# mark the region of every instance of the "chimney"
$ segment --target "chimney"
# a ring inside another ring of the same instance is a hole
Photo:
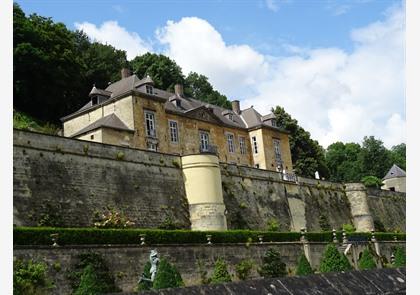
[[[123,79],[129,77],[131,75],[131,71],[127,68],[123,68],[121,71],[121,79]]]
[[[238,100],[234,100],[230,103],[232,104],[232,109],[236,114],[240,114],[241,110],[240,109],[240,101]]]
[[[183,97],[184,95],[183,89],[183,85],[181,84],[175,84],[174,88],[175,90],[175,94],[178,96]]]

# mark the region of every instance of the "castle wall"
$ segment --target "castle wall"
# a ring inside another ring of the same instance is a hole
[[[179,157],[144,151],[65,138],[14,130],[14,180],[13,184],[14,194],[14,224],[21,225],[35,226],[44,219],[56,218],[62,226],[74,227],[81,226],[92,226],[95,215],[101,214],[108,205],[121,211],[139,227],[158,227],[168,215],[186,229],[190,227],[188,204],[185,194],[184,185]]]
[[[209,245],[205,244],[161,245],[148,245],[144,246],[134,245],[106,246],[62,246],[58,247],[44,246],[14,246],[13,256],[18,259],[31,259],[44,262],[48,265],[49,275],[53,278],[56,287],[52,290],[52,294],[71,294],[70,282],[67,278],[68,273],[73,270],[74,265],[79,262],[77,255],[90,252],[99,253],[105,260],[118,287],[127,292],[134,291],[139,277],[142,273],[144,265],[149,259],[150,250],[155,249],[159,253],[160,257],[164,257],[174,264],[180,272],[184,282],[187,286],[201,284],[200,272],[207,271],[207,277],[211,277],[215,261],[221,257],[228,265],[229,274],[235,274],[235,265],[245,259],[250,259],[254,262],[250,278],[258,278],[257,267],[261,265],[264,253],[270,248],[279,251],[289,273],[294,273],[300,256],[303,252],[303,244],[299,242],[285,243],[243,244],[215,244]],[[308,243],[308,249],[311,257],[310,262],[313,268],[318,270],[323,252],[328,243]],[[380,242],[381,255],[390,261],[390,257],[396,246],[405,247],[405,243],[401,242]],[[349,254],[349,262],[353,263]],[[236,275],[232,280],[237,280]]]
[[[65,138],[18,130],[14,130],[14,223],[18,225],[36,226],[40,221],[53,217],[58,218],[63,226],[92,226],[94,216],[103,212],[105,207],[110,206],[123,211],[139,227],[159,227],[168,215],[183,228],[190,228],[190,216],[180,156],[165,154]],[[353,196],[348,187],[341,184],[298,177],[299,184],[282,180],[281,173],[230,164],[220,163],[221,182],[228,229],[246,228],[253,229],[267,229],[269,223],[278,222],[282,231],[298,231],[304,226],[309,231],[320,231],[322,222],[332,228],[339,229],[344,224],[354,224],[360,231],[363,227],[358,226],[360,218],[372,218],[363,230],[370,230],[372,222],[383,226],[388,230],[397,229],[405,231],[405,194],[378,190],[361,190],[365,196]]]

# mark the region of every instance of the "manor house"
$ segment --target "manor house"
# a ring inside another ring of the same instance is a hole
[[[277,125],[273,112],[263,116],[252,107],[241,110],[239,100],[232,101],[232,110],[213,105],[188,97],[184,94],[182,85],[175,85],[175,93],[168,92],[154,87],[154,83],[150,77],[140,79],[135,75],[131,75],[129,69],[122,69],[122,79],[111,84],[105,89],[100,89],[94,86],[89,94],[90,101],[79,110],[62,118],[64,136],[84,140],[173,154],[186,155],[202,153],[214,153],[218,154],[220,161],[264,169],[292,172],[292,164],[288,133]]]

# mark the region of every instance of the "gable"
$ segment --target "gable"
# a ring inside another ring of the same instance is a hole
[[[214,124],[223,125],[224,125],[224,122],[219,119],[212,111],[212,110],[204,106],[200,106],[200,107],[193,109],[189,111],[185,112],[186,115],[192,118],[209,122]]]

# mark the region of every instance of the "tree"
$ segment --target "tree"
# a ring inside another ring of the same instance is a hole
[[[406,265],[406,253],[404,248],[402,247],[397,247],[395,253],[395,257],[394,266],[397,267],[405,267]]]
[[[401,168],[401,169],[406,170],[406,144],[404,143],[402,143],[398,145],[392,147],[390,151],[391,155],[390,155],[392,163],[395,164]]]
[[[364,176],[369,175],[375,176],[378,178],[382,179],[386,174],[392,165],[392,162],[389,151],[385,148],[382,141],[377,139],[373,136],[365,136],[363,142],[361,151],[359,155],[362,173]]]
[[[374,176],[366,176],[362,178],[361,181],[366,187],[372,187],[377,188],[379,189],[382,185],[382,180]]]
[[[96,274],[95,274],[93,266],[90,264],[84,268],[80,281],[80,284],[74,294],[77,295],[92,295],[101,294],[107,290],[104,287],[98,279]]]
[[[287,274],[285,262],[284,264],[282,260],[280,254],[277,250],[269,248],[265,253],[263,257],[263,263],[260,269],[258,269],[258,272],[262,277],[267,278],[271,278],[282,277],[286,275]]]
[[[227,266],[223,259],[220,258],[216,260],[214,271],[211,278],[211,283],[216,284],[218,283],[231,282],[231,277],[228,271]]]
[[[130,61],[131,69],[132,67],[134,73],[140,78],[142,78],[148,75],[151,77],[155,84],[155,87],[166,90],[173,90],[175,84],[179,83],[184,84],[185,79],[180,66],[176,64],[177,63],[166,56],[161,54],[149,53],[149,52],[140,56],[136,56],[133,60]]]
[[[363,270],[374,269],[376,268],[376,264],[372,255],[369,249],[365,249],[362,253],[362,255],[358,263],[359,263],[359,269]]]
[[[33,14],[27,17],[21,9],[18,4],[14,3],[13,13],[14,31],[14,47],[13,51],[14,59],[14,107],[19,111],[23,111],[39,120],[59,123],[59,118],[75,111],[86,103],[93,83],[95,83],[100,87],[106,87],[109,81],[114,81],[118,79],[121,68],[127,65],[125,51],[117,50],[111,46],[97,43],[91,43],[86,35],[80,31],[69,31],[63,23],[54,23],[52,19]]]
[[[332,144],[327,148],[325,158],[326,156],[326,164],[329,170],[330,174],[330,180],[338,182],[349,182],[360,181],[361,177],[362,177],[360,163],[358,158],[361,150],[361,146],[356,143],[347,143],[337,142]]]
[[[316,140],[312,140],[310,137],[310,133],[306,131],[298,125],[298,120],[293,119],[282,107],[278,106],[272,110],[280,127],[290,132],[290,136],[289,136],[291,152],[295,170],[298,175],[305,176],[313,178],[316,170],[319,172],[321,177],[329,178],[329,171],[325,161],[325,151]]]
[[[320,266],[320,272],[326,273],[327,272],[332,272],[347,271],[352,269],[352,268],[348,260],[343,254],[339,252],[334,244],[329,244],[324,251]]]
[[[190,72],[185,80],[185,94],[193,97],[197,99],[208,103],[226,108],[231,109],[231,103],[226,96],[219,93],[218,91],[214,90],[212,85],[208,82],[208,78],[195,72]]]
[[[157,273],[154,281],[153,282],[153,289],[175,288],[184,286],[184,284],[181,276],[179,272],[175,266],[170,263],[164,258],[162,258],[159,263]]]
[[[302,276],[309,275],[314,273],[305,255],[305,254],[302,253],[298,261],[298,267],[297,265],[296,275]]]

